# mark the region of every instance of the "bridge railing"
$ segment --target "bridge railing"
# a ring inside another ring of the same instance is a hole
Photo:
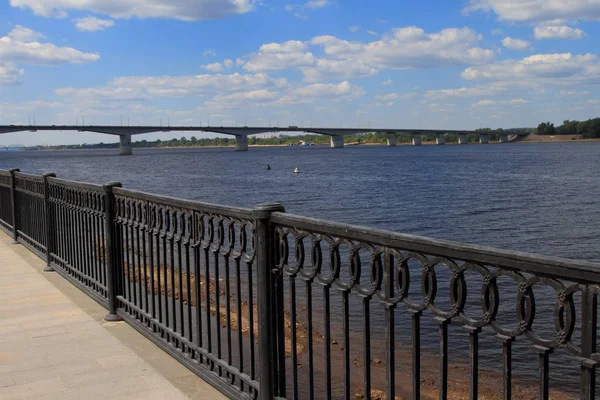
[[[476,398],[485,394],[503,392],[503,398],[530,396],[533,387],[541,399],[578,392],[582,399],[595,399],[597,352],[597,298],[600,287],[600,264],[541,256],[412,236],[287,214],[279,204],[261,204],[252,209],[235,208],[148,194],[120,188],[120,184],[92,185],[43,176],[28,175],[13,171],[0,171],[0,227],[47,261],[48,270],[55,270],[109,310],[107,319],[123,319],[188,368],[232,398],[288,399],[433,397]],[[560,377],[562,366],[571,367],[571,377]],[[499,361],[488,368],[495,353]],[[535,366],[526,366],[533,354]]]

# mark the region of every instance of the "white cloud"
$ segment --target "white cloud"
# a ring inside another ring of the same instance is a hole
[[[170,18],[182,20],[200,20],[219,19],[238,14],[246,13],[252,10],[255,0],[129,0],[10,0],[10,5],[24,9],[30,9],[37,15],[48,17],[65,17],[68,10],[85,11],[108,15],[114,18]]]
[[[531,47],[531,42],[529,41],[518,39],[513,38],[509,37],[505,37],[502,41],[503,46],[509,49],[514,50],[525,50]]]
[[[349,29],[352,32],[356,32],[360,30],[360,26],[356,25],[352,25],[354,26],[350,26]]]
[[[560,90],[559,94],[562,96],[586,96],[592,94],[588,91],[584,91],[564,90]]]
[[[375,31],[371,30],[367,30],[367,33],[370,35],[374,36],[378,36],[378,33]]]
[[[580,29],[567,26],[562,26],[539,26],[534,28],[534,34],[535,38],[539,40],[550,39],[568,39],[572,40],[584,38],[585,32]]]
[[[83,89],[68,87],[66,88],[60,88],[55,90],[56,94],[62,97],[77,101],[85,101],[96,102],[108,100],[120,100],[127,101],[148,99],[152,97],[138,88],[120,87],[83,88]]]
[[[93,16],[88,16],[86,17],[73,19],[72,22],[74,22],[77,29],[81,31],[89,31],[91,32],[104,30],[113,26],[115,21],[111,20],[106,20],[97,18]]]
[[[292,90],[293,95],[309,98],[325,97],[330,98],[344,99],[349,100],[363,95],[364,91],[361,88],[354,86],[347,81],[344,81],[338,84],[334,84],[330,83],[326,84],[322,83],[314,84]]]
[[[274,100],[278,97],[278,93],[264,89],[245,92],[239,92],[223,95],[216,95],[209,101],[205,102],[205,107],[220,108],[228,108],[235,107],[249,103],[256,103],[257,106],[265,102]]]
[[[496,36],[501,35],[503,35],[504,34],[502,30],[500,29],[495,29],[491,31],[491,34]]]
[[[138,90],[148,96],[165,97],[178,97],[192,95],[200,96],[225,94],[243,91],[278,88],[285,88],[290,85],[285,78],[274,79],[262,73],[256,74],[246,74],[235,73],[231,74],[208,74],[192,76],[128,76],[116,78],[110,81],[106,87],[113,90],[118,89],[125,89]]]
[[[16,25],[13,29],[7,36],[15,40],[22,42],[28,42],[37,41],[45,39],[45,35],[40,33],[24,27],[20,25]]]
[[[486,81],[502,81],[527,86],[543,84],[571,84],[595,82],[600,78],[600,66],[595,55],[590,54],[576,55],[569,53],[561,54],[539,54],[530,56],[520,60],[507,60],[491,64],[467,68],[461,75],[465,80]]]
[[[388,80],[381,82],[381,85],[389,85],[393,84],[393,80],[392,79],[388,79]]]
[[[496,95],[505,91],[506,88],[499,86],[493,86],[489,86],[483,87],[478,86],[476,87],[464,87],[456,89],[429,90],[423,95],[427,98],[432,99],[441,99],[450,97],[454,97],[463,98]]]
[[[509,100],[501,100],[497,101],[493,100],[482,100],[472,105],[472,107],[490,106],[503,105],[519,105],[526,104],[530,103],[530,102],[524,99],[513,99]]]
[[[226,59],[223,61],[223,65],[228,69],[231,69],[234,65],[234,61],[230,59]]]
[[[311,52],[307,52],[307,46],[304,42],[291,40],[283,43],[271,43],[262,45],[259,49],[258,53],[254,54],[248,62],[242,67],[249,72],[259,72],[280,70],[288,68],[297,67],[310,66],[314,64],[314,57]]]
[[[329,0],[310,0],[303,5],[304,7],[314,9],[323,8],[329,6],[333,4],[333,2]]]
[[[471,0],[469,6],[465,8],[466,12],[481,10],[487,12],[492,11],[498,15],[501,20],[516,21],[545,21],[560,18],[569,19],[592,20],[600,20],[600,0],[574,0],[570,1],[562,0]]]
[[[14,63],[0,61],[0,86],[3,85],[14,84],[19,83],[20,79],[24,74],[23,70],[18,68]]]
[[[351,59],[341,60],[316,59],[313,66],[307,67],[300,67],[300,70],[303,72],[305,81],[310,82],[316,82],[332,78],[347,79],[373,76],[378,73],[378,70],[368,65],[361,61],[356,61]]]
[[[80,63],[97,61],[100,56],[96,53],[85,53],[70,47],[58,47],[51,43],[25,42],[6,36],[0,38],[0,59],[6,61],[11,62],[46,65],[53,65],[69,63]]]
[[[381,95],[376,95],[375,98],[382,101],[389,101],[394,100],[398,98],[398,94],[394,93],[389,93],[391,94]]]
[[[223,70],[223,66],[222,64],[218,62],[215,62],[213,63],[201,66],[201,68],[205,69],[211,72],[222,72]]]
[[[331,36],[319,36],[312,39],[311,44],[323,46],[326,54],[339,59],[352,59],[362,61],[379,69],[423,69],[471,64],[479,64],[491,61],[494,57],[493,51],[480,48],[475,45],[482,38],[474,31],[467,28],[456,29],[452,28],[443,30],[438,33],[427,34],[422,29],[414,27],[394,29],[391,34],[384,35],[383,39],[372,42],[351,42]]]
[[[216,56],[216,52],[212,50],[208,49],[203,52],[203,56]]]

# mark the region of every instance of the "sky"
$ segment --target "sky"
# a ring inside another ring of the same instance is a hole
[[[532,127],[543,121],[583,120],[600,116],[600,0],[432,0],[426,1],[370,0],[0,0],[0,124],[88,124],[257,126],[370,127],[406,129],[458,129]],[[0,145],[71,144],[117,141],[114,136],[76,132],[25,132],[0,135]],[[138,136],[133,140],[180,137],[175,132]]]

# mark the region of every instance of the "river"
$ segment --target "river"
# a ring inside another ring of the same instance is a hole
[[[165,149],[135,149],[132,157],[119,157],[117,149],[91,150],[0,152],[0,169],[17,168],[30,173],[54,172],[61,178],[100,183],[119,180],[124,187],[214,203],[248,207],[263,201],[278,201],[284,204],[287,212],[413,234],[562,257],[600,261],[600,248],[598,242],[600,183],[600,143],[518,143],[501,145],[400,146],[396,147],[372,146],[350,147],[335,150],[324,147],[255,147],[246,152],[235,152],[231,148]],[[552,379],[576,388],[578,384],[578,369],[570,368],[566,375],[553,373]],[[536,357],[531,357],[532,372],[537,366]]]

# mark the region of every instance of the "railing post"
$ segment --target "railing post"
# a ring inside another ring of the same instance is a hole
[[[9,169],[10,177],[10,183],[11,207],[12,221],[13,221],[12,225],[13,229],[13,244],[17,244],[18,242],[17,214],[16,193],[16,188],[15,173],[20,171],[20,169]]]
[[[591,289],[589,284],[581,284],[581,290],[581,355],[583,358],[581,365],[581,386],[580,399],[587,400],[595,399],[596,375],[596,362],[591,359],[591,355],[596,352],[597,328],[597,294]]]
[[[277,310],[283,306],[283,299],[277,299],[278,296],[282,296],[282,287],[278,278],[273,277],[273,270],[276,264],[276,243],[274,230],[270,221],[270,217],[273,212],[285,212],[284,207],[278,203],[263,203],[255,206],[254,213],[256,224],[256,261],[258,288],[258,337],[260,400],[270,400],[286,389],[280,383],[286,379],[280,375],[285,374],[284,365],[281,361],[284,356],[281,352],[283,346],[282,329],[279,328]]]
[[[54,240],[53,219],[50,200],[49,185],[48,178],[56,177],[56,174],[52,173],[48,173],[43,175],[44,183],[44,198],[45,220],[46,251],[46,265],[43,271],[50,272],[55,271],[51,265],[51,254],[54,249]]]
[[[119,250],[115,238],[115,222],[114,197],[113,188],[117,187],[121,187],[121,183],[115,182],[111,182],[103,185],[104,192],[105,222],[104,230],[105,228],[106,264],[106,274],[108,298],[108,313],[105,317],[105,321],[121,321],[121,319],[117,314],[117,280],[118,282],[116,256]]]

